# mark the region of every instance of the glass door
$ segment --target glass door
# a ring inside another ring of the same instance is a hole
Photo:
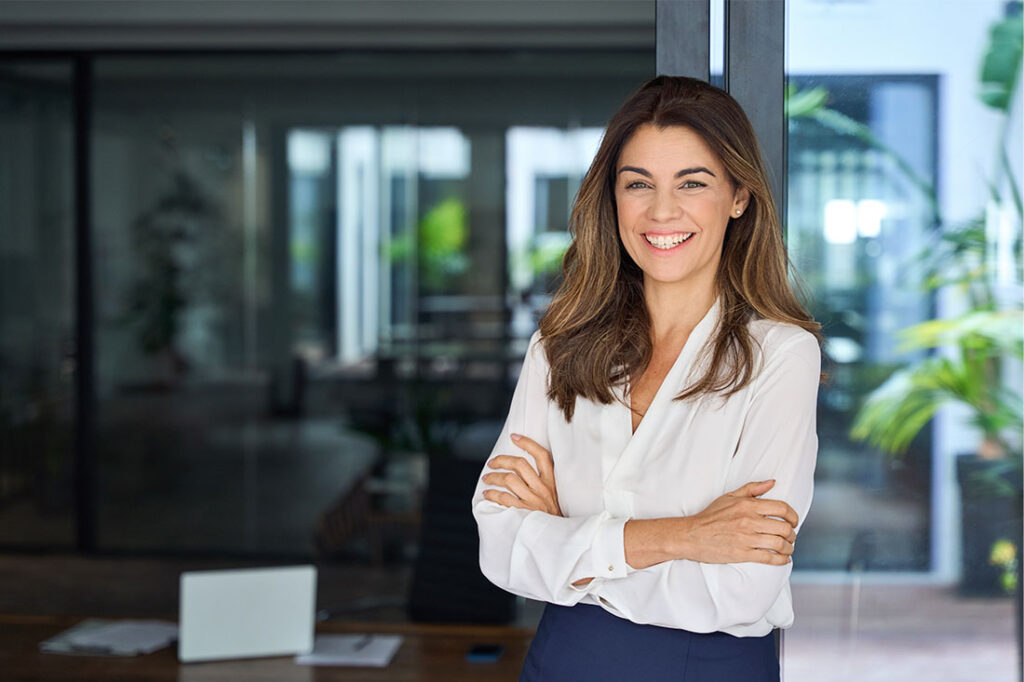
[[[812,295],[814,316],[823,323],[829,379],[820,388],[819,423],[820,446],[814,503],[797,544],[793,591],[798,620],[786,637],[786,680],[1016,680],[1020,634],[1014,623],[1020,543],[1020,442],[1021,212],[1020,3],[986,0],[974,2],[824,3],[794,0],[788,3],[787,56],[788,167],[787,240],[791,259]]]
[[[0,62],[0,544],[18,547],[73,547],[74,489],[73,485],[75,342],[74,226],[72,68],[70,60],[11,59]]]

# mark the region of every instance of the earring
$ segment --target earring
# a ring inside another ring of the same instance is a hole
[[[737,209],[736,212],[737,217],[741,215],[742,214],[742,210],[741,209]]]

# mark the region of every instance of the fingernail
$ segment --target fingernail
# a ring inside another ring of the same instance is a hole
[[[517,442],[521,439],[522,436],[518,434],[511,434],[510,437],[512,441]]]

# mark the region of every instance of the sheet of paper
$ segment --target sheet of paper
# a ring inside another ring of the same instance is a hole
[[[360,635],[316,635],[313,652],[295,657],[295,663],[302,665],[384,667],[388,665],[403,642],[403,637],[399,635]]]
[[[41,643],[40,650],[49,653],[59,653],[119,656],[131,656],[150,653],[169,645],[178,637],[178,626],[172,622],[149,620],[123,620],[111,621],[96,619],[89,619]]]

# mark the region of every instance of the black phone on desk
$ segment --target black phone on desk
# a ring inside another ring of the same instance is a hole
[[[504,649],[503,645],[499,644],[487,643],[489,644],[475,644],[471,646],[466,655],[466,660],[472,662],[495,662],[500,659]]]

